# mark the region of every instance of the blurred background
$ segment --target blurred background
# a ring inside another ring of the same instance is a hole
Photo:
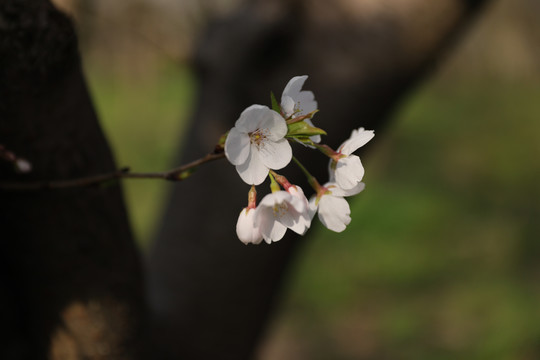
[[[365,159],[367,190],[351,201],[353,223],[340,235],[319,227],[297,262],[284,299],[259,352],[260,359],[540,359],[540,115],[540,3],[536,0],[498,0],[489,5],[469,32],[429,78],[404,101],[385,134],[374,138],[369,155]],[[99,116],[120,166],[128,166],[137,171],[161,171],[172,167],[194,104],[197,82],[190,65],[194,47],[206,24],[233,11],[241,0],[133,0],[118,2],[102,0],[54,0],[56,4],[75,18],[86,75]],[[124,182],[133,227],[143,252],[150,242],[162,210],[169,185],[158,181],[134,180]],[[324,115],[317,118],[324,129]],[[279,95],[282,89],[268,89]]]

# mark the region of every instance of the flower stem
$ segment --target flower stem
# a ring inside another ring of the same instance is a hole
[[[313,146],[333,160],[337,162],[340,158],[345,157],[345,155],[339,154],[341,153],[335,151],[327,145],[314,143]]]
[[[321,187],[321,186],[314,176],[305,168],[297,158],[293,156],[292,159],[305,175],[307,179],[308,182],[317,193]]]

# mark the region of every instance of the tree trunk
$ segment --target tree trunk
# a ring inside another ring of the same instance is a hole
[[[447,0],[432,1],[428,0],[332,1],[319,0],[271,1],[256,0],[248,3],[231,16],[212,25],[199,45],[196,63],[200,80],[198,103],[189,132],[182,147],[182,162],[210,152],[221,134],[231,128],[242,110],[253,103],[269,104],[269,91],[273,90],[277,97],[291,76],[306,74],[310,76],[304,88],[314,91],[321,111],[314,118],[314,123],[328,131],[328,144],[335,147],[348,137],[352,129],[362,126],[380,133],[396,105],[445,53],[458,34],[463,30],[485,1]],[[156,241],[147,262],[151,304],[157,333],[156,348],[162,358],[211,359],[247,359],[252,357],[278,295],[287,269],[306,238],[300,238],[289,232],[284,239],[271,245],[245,246],[235,237],[235,226],[238,214],[247,203],[248,186],[241,181],[233,166],[225,162],[201,168],[194,177],[174,188]],[[320,154],[294,149],[322,183],[326,181],[328,160]],[[292,180],[307,189],[303,176],[292,166],[284,172]]]
[[[96,187],[21,193],[0,190],[1,203],[0,218],[3,246],[0,262],[3,278],[0,305],[3,332],[1,336],[0,359],[134,359],[140,357],[143,348],[140,340],[145,314],[140,263],[129,225],[119,183],[114,183]],[[11,163],[0,163],[0,181],[62,180],[113,171],[115,167],[111,152],[101,130],[82,75],[76,37],[72,24],[46,0],[5,0],[0,3],[0,143],[32,164],[32,171],[28,174],[16,174]]]

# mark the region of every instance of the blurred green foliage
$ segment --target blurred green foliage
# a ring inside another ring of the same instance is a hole
[[[164,63],[151,74],[144,73],[137,77],[130,74],[100,67],[88,68],[86,72],[95,105],[102,125],[115,154],[118,167],[129,166],[133,171],[148,172],[169,170],[173,165],[183,130],[194,102],[195,82],[191,71],[186,67],[179,67],[175,64]],[[168,184],[164,181],[139,179],[124,182],[124,188],[134,230],[140,246],[146,246],[152,234],[154,223],[161,213]]]
[[[335,234],[317,225],[288,285],[288,295],[272,332],[271,341],[285,349],[280,359],[540,359],[540,265],[537,259],[540,248],[540,161],[540,87],[518,83],[482,82],[478,83],[458,82],[451,84],[435,81],[412,95],[387,131],[377,135],[364,156],[367,190],[351,201],[353,222],[343,234]],[[88,69],[91,89],[101,120],[121,166],[128,165],[137,171],[161,171],[171,167],[187,117],[193,103],[196,84],[189,69],[163,66],[155,77],[119,79],[103,69]],[[164,182],[148,180],[125,181],[126,196],[134,228],[142,246],[146,244],[161,213],[166,187]]]
[[[412,96],[387,133],[375,138],[369,154],[365,159],[367,189],[352,201],[352,223],[344,233],[337,235],[319,227],[315,240],[309,246],[290,286],[290,294],[283,317],[295,317],[294,329],[306,342],[310,359],[540,359],[540,264],[537,260],[540,248],[540,132],[540,86],[495,83],[469,84],[451,84],[435,82]]]

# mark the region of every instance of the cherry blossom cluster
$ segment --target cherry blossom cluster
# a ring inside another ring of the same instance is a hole
[[[317,111],[317,104],[313,92],[301,89],[308,76],[298,76],[290,79],[283,92],[279,104],[272,93],[272,108],[261,105],[252,105],[244,110],[226,137],[224,148],[225,156],[235,167],[242,180],[252,186],[248,196],[248,205],[241,212],[237,221],[236,230],[239,239],[246,244],[272,243],[281,239],[288,229],[302,235],[308,230],[316,213],[324,226],[335,232],[342,232],[350,222],[350,207],[345,197],[356,195],[364,190],[365,185],[362,181],[364,169],[359,156],[352,154],[374,137],[374,131],[361,128],[353,130],[351,136],[336,151],[321,142],[321,135],[326,135],[325,131],[313,126],[312,119]],[[320,151],[329,157],[329,181],[322,186],[293,155],[291,145],[295,142]],[[308,201],[301,187],[290,183],[286,178],[275,172],[289,165],[291,161],[295,162],[305,174],[315,193]],[[257,205],[255,186],[263,183],[266,178],[270,179],[271,193],[267,194]]]

